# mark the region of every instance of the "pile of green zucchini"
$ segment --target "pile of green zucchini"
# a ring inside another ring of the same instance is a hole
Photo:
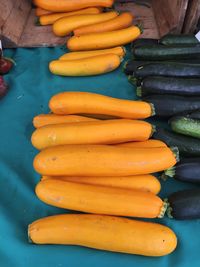
[[[169,35],[163,36],[160,40],[154,39],[138,39],[132,43],[132,52],[133,58],[124,64],[124,71],[128,76],[129,81],[137,87],[136,92],[137,96],[154,105],[156,116],[167,120],[172,131],[157,127],[155,132],[153,138],[164,141],[169,146],[175,146],[179,148],[181,159],[172,169],[167,170],[162,176],[169,176],[183,182],[188,182],[200,184],[200,44],[194,35]],[[168,197],[168,202],[170,206],[168,209],[168,215],[180,220],[200,218],[200,189],[189,189],[187,190],[179,191],[172,194]]]
[[[181,155],[188,156],[200,156],[200,43],[194,35],[175,35],[167,34],[159,40],[155,39],[138,39],[132,43],[132,52],[133,58],[124,64],[124,70],[127,75],[130,82],[137,86],[136,92],[137,96],[154,105],[156,116],[169,119],[169,124],[171,127],[172,131],[157,128],[154,137],[164,141],[170,146],[178,146]]]

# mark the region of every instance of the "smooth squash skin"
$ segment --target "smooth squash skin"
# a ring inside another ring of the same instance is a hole
[[[89,7],[93,7],[97,6],[104,7],[110,7],[113,5],[114,1],[114,0],[71,0],[58,0],[54,1],[50,0],[34,0],[34,4],[39,7],[53,12],[68,12],[78,10]]]
[[[78,60],[69,60],[65,61],[57,60],[50,62],[49,67],[50,71],[54,74],[56,75],[67,76],[88,76],[99,75],[110,72],[114,70],[120,66],[121,60],[119,56],[114,54],[107,54],[103,55],[98,55],[93,57],[80,59]]]
[[[127,216],[133,217],[148,218],[154,218],[163,216],[163,207],[164,203],[159,197],[152,193],[143,191],[109,187],[96,185],[76,183],[58,180],[59,179],[48,179],[39,182],[36,187],[35,191],[38,198],[45,203],[54,206],[71,210],[80,211],[90,213],[110,215]]]
[[[137,120],[118,119],[116,120],[104,120],[90,121],[80,122],[51,125],[44,126],[37,129],[33,132],[31,139],[32,145],[36,148],[40,150],[48,147],[60,145],[71,144],[113,144],[122,142],[135,141],[143,141],[149,139],[153,132],[153,128],[151,124],[145,121]]]
[[[36,7],[35,10],[35,15],[39,17],[43,15],[52,14],[52,12],[41,8],[40,7]]]
[[[92,8],[88,8],[80,10],[69,12],[64,12],[48,14],[41,15],[39,19],[39,23],[42,25],[50,25],[52,24],[57,20],[63,17],[67,17],[75,15],[86,14],[98,14],[102,12],[102,8],[98,7],[90,7]]]
[[[42,175],[53,176],[123,176],[147,174],[165,170],[175,165],[176,163],[176,159],[171,149],[163,147],[159,148],[150,148],[152,149],[141,148],[123,147],[107,145],[64,145],[62,146],[57,146],[48,148],[41,151],[34,159],[34,167],[36,171]]]
[[[120,47],[109,48],[111,49],[96,50],[88,51],[74,52],[70,52],[63,55],[58,59],[61,60],[75,60],[85,58],[91,57],[99,55],[110,54],[115,54],[121,57],[122,59],[125,56],[126,52],[124,47],[122,47],[118,46]]]
[[[130,142],[119,144],[116,145],[118,146],[131,147],[135,147],[135,148],[139,147],[146,148],[161,147],[167,147],[167,145],[162,141],[154,139],[150,139],[145,141],[139,142]]]
[[[74,30],[74,35],[77,36],[94,33],[105,32],[106,32],[123,29],[128,27],[132,25],[133,19],[133,17],[131,13],[129,12],[125,12],[116,17],[107,21],[85,26],[80,27]]]
[[[161,188],[160,182],[159,181],[155,176],[148,174],[144,175],[127,176],[115,177],[83,177],[55,176],[43,176],[42,175],[41,180],[52,179],[57,179],[59,180],[85,184],[98,185],[112,187],[139,190],[149,192],[156,194],[158,194]]]
[[[139,37],[141,33],[141,30],[136,26],[131,26],[125,29],[124,29],[107,32],[95,33],[79,36],[74,36],[70,38],[67,42],[67,48],[71,51],[77,51],[92,50],[105,49],[123,45],[127,44],[133,41]]]
[[[75,245],[79,245],[87,247],[116,252],[135,254],[146,256],[164,256],[174,251],[177,245],[177,238],[173,231],[169,228],[163,225],[150,222],[145,222],[127,219],[118,217],[101,215],[81,214],[66,214],[62,215],[56,215],[40,219],[29,225],[28,232],[29,239],[34,243],[39,244],[52,244]]]
[[[101,22],[112,19],[118,15],[118,13],[114,11],[112,11],[108,12],[99,14],[83,14],[66,17],[61,18],[55,21],[55,22],[53,25],[53,31],[55,35],[60,36],[64,36],[68,34],[74,30],[75,29],[81,26],[84,26],[96,23]]]
[[[95,121],[98,119],[83,116],[75,115],[65,115],[47,114],[40,114],[36,116],[35,116],[33,120],[33,125],[35,128],[39,128],[47,125],[51,125],[65,123],[71,123],[87,121]]]
[[[141,101],[137,101],[120,99],[93,93],[83,92],[64,92],[55,95],[50,99],[49,103],[49,107],[53,113],[62,115],[71,114],[83,113],[88,114],[101,114],[115,116],[124,118],[135,119],[142,119],[147,118],[153,115],[152,107],[149,103]]]

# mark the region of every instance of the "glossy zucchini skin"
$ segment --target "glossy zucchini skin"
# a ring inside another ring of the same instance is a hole
[[[171,117],[177,115],[179,115],[186,112],[189,113],[200,109],[200,97],[190,97],[173,95],[155,94],[156,95],[151,95],[144,97],[142,97],[143,100],[153,104],[154,106],[156,115],[160,117]]]
[[[141,84],[141,96],[149,95],[154,94],[172,94],[177,95],[200,96],[200,79],[194,78],[186,78],[188,79],[178,77],[174,77],[154,76],[150,76],[144,78]]]
[[[134,47],[133,52],[134,57],[138,60],[154,60],[152,61],[161,60],[171,60],[196,59],[200,59],[200,45],[196,44],[198,45],[192,46],[193,45],[183,46],[174,46],[154,45],[146,45],[138,47]]]
[[[134,77],[144,78],[148,76],[160,76],[179,77],[191,77],[193,78],[200,77],[200,65],[196,65],[184,63],[175,63],[173,62],[169,63],[163,62],[165,63],[152,63],[144,65],[138,66],[134,72]],[[199,84],[200,86],[200,81]]]
[[[145,61],[141,61],[127,60],[129,61],[125,62],[123,69],[125,74],[128,75],[132,75],[137,69],[137,68],[150,63],[150,62]]]
[[[133,74],[137,69],[138,67],[145,66],[149,64],[158,64],[156,63],[167,64],[171,63],[174,64],[179,64],[184,63],[191,66],[196,66],[200,67],[200,60],[196,59],[190,60],[192,59],[187,60],[171,61],[143,61],[131,59],[126,62],[125,63],[123,68],[125,73],[125,74],[129,75],[133,75]]]
[[[164,45],[179,45],[194,44],[194,45],[199,43],[198,39],[192,34],[167,34],[160,39],[160,43]]]
[[[176,192],[172,194],[168,197],[168,201],[170,205],[171,211],[169,210],[173,218],[177,219],[178,220],[183,220],[196,219],[200,218],[200,189],[188,189],[190,190],[185,190]]]
[[[169,121],[169,125],[170,123],[171,128],[174,132],[179,133],[185,135],[191,136],[196,138],[200,138],[200,120],[190,118],[182,116],[174,116],[176,117],[172,117]]]
[[[175,167],[174,168],[174,178],[183,182],[199,183],[200,185],[200,158],[196,157],[198,158],[190,158],[184,159],[177,163]]]
[[[163,141],[169,146],[177,146],[179,151],[181,155],[188,157],[200,157],[200,140],[195,138],[186,136],[179,134],[174,133],[170,131],[156,127],[156,131],[153,135],[153,138],[156,139]]]

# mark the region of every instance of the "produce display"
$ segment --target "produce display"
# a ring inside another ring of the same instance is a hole
[[[116,70],[127,55],[126,49],[131,50],[130,59],[124,63],[123,69],[129,81],[135,88],[137,99],[129,100],[91,92],[93,88],[70,88],[66,81],[66,90],[51,94],[48,105],[49,113],[44,113],[42,104],[33,118],[34,130],[31,137],[32,146],[39,150],[33,160],[34,171],[41,176],[35,187],[35,193],[38,199],[50,206],[78,212],[74,214],[61,214],[42,218],[31,223],[28,227],[29,241],[36,244],[77,245],[102,250],[146,256],[160,257],[171,253],[177,248],[177,238],[175,233],[168,227],[161,224],[163,216],[180,221],[200,218],[200,189],[190,189],[177,191],[164,196],[159,194],[165,184],[159,179],[168,179],[172,185],[174,180],[193,184],[200,184],[200,44],[194,35],[168,34],[158,39],[147,38],[138,39],[143,31],[142,25],[133,25],[133,15],[127,11],[119,13],[113,8],[114,0],[56,0],[34,0],[35,10],[38,25],[42,26],[51,25],[52,31],[58,37],[69,37],[66,42],[68,52],[49,62],[49,70],[53,79],[53,75],[76,77],[102,75]],[[0,75],[4,75],[12,68],[14,62],[0,53]],[[8,87],[2,76],[0,76],[0,98],[6,94]],[[152,218],[156,222],[141,221]],[[130,44],[127,48],[122,46]]]
[[[125,54],[125,50],[122,47],[120,53],[118,47],[130,43],[141,35],[142,29],[140,26],[133,26],[133,15],[129,12],[123,12],[120,14],[114,10],[104,10],[104,8],[112,7],[115,1],[111,0],[97,1],[92,0],[82,1],[78,0],[74,1],[67,0],[59,0],[55,2],[47,0],[35,0],[34,3],[37,6],[36,11],[37,21],[39,26],[52,25],[53,32],[57,36],[64,37],[70,34],[75,34],[67,42],[67,48],[71,51],[75,51],[78,53],[68,53],[62,56],[58,59],[49,63],[49,71],[56,75],[69,76],[85,76],[98,75],[113,71],[118,68]],[[85,53],[81,53],[80,51],[89,51]]]

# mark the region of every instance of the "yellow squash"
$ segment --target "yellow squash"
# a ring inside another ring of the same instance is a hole
[[[46,10],[48,10],[54,12],[68,12],[78,10],[89,7],[99,6],[104,7],[110,7],[113,5],[114,1],[115,0],[33,0],[33,3],[37,6]]]
[[[144,191],[151,192],[155,194],[158,194],[161,188],[160,182],[159,181],[155,176],[148,174],[145,175],[126,176],[116,177],[118,176],[113,177],[80,177],[74,176],[76,177],[64,176],[43,176],[42,175],[41,180],[51,179],[55,179],[72,182],[79,183],[97,185],[112,187],[122,188],[127,189],[132,189]]]
[[[140,28],[136,26],[131,26],[125,29],[117,30],[108,32],[94,33],[78,36],[74,36],[70,38],[67,42],[67,46],[70,51],[77,51],[92,50],[105,49],[123,45],[127,44],[138,38],[140,36],[141,32]]]
[[[125,176],[147,174],[162,171],[174,166],[177,160],[171,149],[167,147],[151,148],[148,149],[144,148],[123,147],[107,145],[63,145],[48,148],[41,151],[34,159],[34,167],[36,171],[42,175],[53,176]]]
[[[102,22],[113,18],[117,16],[119,14],[118,13],[114,11],[110,11],[110,12],[98,14],[83,14],[65,17],[59,19],[55,21],[55,22],[53,25],[53,31],[55,35],[60,36],[65,36],[71,32],[75,29],[81,26],[84,26],[92,24],[99,22]]]
[[[48,125],[65,123],[79,122],[88,121],[95,121],[98,119],[83,116],[73,115],[58,115],[54,114],[50,113],[52,114],[42,114],[35,116],[33,120],[33,124],[35,128],[39,128]]]
[[[118,16],[114,18],[104,22],[101,22],[85,26],[80,27],[74,30],[74,35],[77,36],[94,33],[105,32],[106,32],[123,29],[128,27],[132,25],[133,17],[131,13],[129,12],[126,12],[122,13]]]
[[[67,76],[89,76],[98,75],[110,72],[114,70],[119,67],[121,60],[119,56],[114,54],[106,54],[104,55],[100,55],[88,58],[78,59],[80,60],[55,60],[51,62],[50,61],[49,67],[50,71],[54,74],[56,75]]]
[[[174,251],[177,245],[177,238],[173,231],[169,228],[163,225],[150,222],[145,222],[112,216],[84,214],[65,214],[63,215],[57,215],[44,218],[38,220],[29,225],[28,232],[29,240],[37,244],[51,244],[74,245],[78,245],[103,250],[141,255],[146,256],[157,256],[157,257],[166,255]]]
[[[62,115],[71,114],[77,114],[81,113],[86,114],[98,114],[107,115],[125,118],[134,119],[142,119],[147,118],[155,114],[154,113],[152,105],[146,102],[142,101],[137,101],[115,98],[99,94],[92,93],[86,92],[63,92],[53,96],[50,100],[49,105],[50,108],[53,113]]]
[[[114,144],[131,141],[143,141],[149,139],[153,132],[153,128],[151,124],[145,121],[137,120],[118,119],[116,120],[106,120],[88,121],[76,123],[67,123],[63,124],[49,125],[36,129],[32,135],[31,139],[33,146],[40,150],[48,147],[60,145],[71,144]]]
[[[42,201],[50,205],[62,208],[90,213],[112,215],[146,218],[150,218],[163,217],[166,209],[166,203],[162,201],[159,197],[152,193],[138,190],[134,190],[110,187],[96,185],[76,183],[54,179],[47,179],[39,182],[35,189],[37,197]]]
[[[63,12],[47,14],[44,14],[39,17],[39,21],[41,25],[50,25],[54,23],[57,20],[63,17],[67,17],[75,15],[86,14],[98,14],[102,12],[102,8],[96,7],[89,7],[91,8],[87,8],[75,11],[69,12]]]
[[[110,54],[115,54],[121,57],[122,59],[125,56],[126,52],[124,47],[115,47],[110,49],[96,50],[89,51],[71,52],[67,53],[63,55],[58,59],[61,60],[75,60],[85,58],[91,57],[99,55]]]

